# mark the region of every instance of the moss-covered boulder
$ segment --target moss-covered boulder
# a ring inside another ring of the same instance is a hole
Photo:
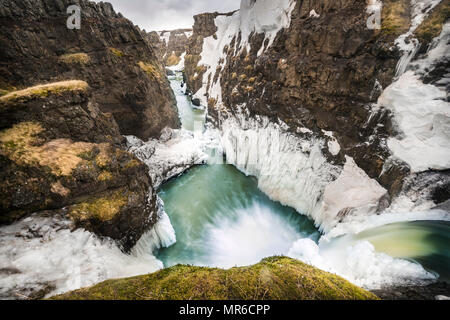
[[[320,270],[296,260],[284,257],[275,257],[265,259],[255,266],[234,268],[228,270],[187,266],[181,265],[162,270],[157,273],[125,279],[109,280],[89,288],[82,289],[51,298],[57,300],[373,300],[378,299],[375,295],[350,283],[342,278]]]
[[[9,224],[34,212],[53,210],[66,216],[73,221],[75,227],[82,227],[101,236],[106,236],[116,240],[126,250],[130,249],[147,229],[152,226],[156,217],[156,199],[153,193],[150,197],[151,180],[147,172],[147,167],[133,155],[124,150],[124,140],[112,115],[101,112],[96,103],[91,102],[91,90],[85,81],[71,80],[36,86],[8,93],[0,98],[0,224]]]

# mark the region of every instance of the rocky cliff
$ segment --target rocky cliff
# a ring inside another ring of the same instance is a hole
[[[118,124],[121,133],[135,135],[143,139],[157,136],[164,127],[179,127],[179,122],[173,95],[163,69],[158,62],[155,52],[144,39],[142,32],[121,15],[115,13],[111,5],[107,3],[96,4],[86,0],[74,1],[62,0],[54,1],[2,0],[0,4],[0,23],[2,31],[0,37],[0,89],[5,93],[15,88],[19,89],[54,81],[77,79],[86,81],[92,89],[92,100],[97,103],[103,112],[111,113]],[[81,29],[68,30],[66,23],[69,16],[65,11],[72,4],[78,4],[81,8]]]
[[[413,37],[421,38],[422,53],[426,52],[431,40],[440,34],[443,24],[448,18],[449,1],[436,2],[424,1],[415,7],[407,0],[383,1],[380,29],[370,30],[366,25],[371,13],[366,1],[343,0],[339,1],[251,1],[243,0],[240,11],[225,18],[215,14],[197,15],[186,61],[186,74],[188,87],[208,108],[209,120],[220,128],[230,118],[245,119],[240,121],[243,133],[254,128],[245,121],[264,117],[286,129],[286,134],[295,136],[300,141],[318,139],[326,143],[320,147],[326,162],[339,169],[351,157],[359,168],[389,191],[391,198],[397,196],[405,187],[405,179],[413,170],[408,164],[393,157],[386,141],[400,133],[391,109],[377,104],[380,95],[396,78],[401,60],[409,57],[393,42],[405,33],[408,43],[414,43]],[[436,194],[448,194],[449,182],[445,171],[437,172],[440,182],[431,187],[420,174],[407,183],[427,185],[429,193],[422,196],[446,201],[448,196],[439,198]],[[425,75],[440,74],[434,81],[439,82],[448,68],[448,60],[443,60]],[[328,183],[340,175],[332,172],[327,178],[318,177]],[[416,29],[417,17],[425,19],[415,34],[408,31]],[[230,141],[230,149],[242,150],[238,143]],[[385,199],[375,205],[380,210],[387,205]],[[323,190],[314,194],[320,198],[327,195]],[[278,200],[283,197],[279,190],[273,192]],[[315,170],[321,176],[324,168]],[[343,211],[338,214],[343,217],[347,214]],[[269,16],[269,11],[278,13]],[[209,55],[215,58],[202,59]],[[436,173],[428,172],[427,177]]]
[[[192,29],[178,29],[167,31],[168,30],[160,31],[154,31],[147,34],[147,38],[151,45],[155,47],[158,58],[161,62],[163,64],[167,66],[174,66],[180,63],[182,57],[186,52],[187,47],[189,39],[192,34]]]
[[[73,228],[84,228],[98,235],[115,239],[123,250],[129,251],[145,232],[153,226],[158,218],[159,207],[147,166],[126,150],[126,141],[123,135],[135,135],[143,139],[159,136],[163,128],[179,126],[179,120],[172,92],[162,66],[159,62],[153,49],[143,37],[143,33],[128,20],[114,12],[110,4],[85,1],[48,0],[32,1],[23,0],[17,1],[1,0],[0,5],[1,46],[0,53],[0,190],[0,224],[9,224],[36,212],[61,216],[72,221]],[[81,29],[68,30],[66,8],[74,3],[81,7]]]
[[[0,178],[1,184],[0,189],[0,224],[9,224],[33,212],[52,211],[52,215],[62,215],[73,221],[75,227],[82,227],[101,236],[106,236],[118,241],[124,250],[129,250],[147,229],[153,225],[157,218],[157,202],[147,171],[147,167],[131,154],[124,150],[124,139],[120,134],[119,129],[112,116],[101,112],[97,104],[92,101],[92,92],[85,81],[73,80],[32,87],[24,90],[12,92],[0,98],[0,161],[1,165]]]
[[[205,13],[194,16],[194,21],[193,32],[188,44],[185,59],[185,73],[187,78],[186,80],[188,92],[195,93],[201,88],[205,71],[205,66],[199,64],[203,47],[203,39],[214,35],[217,31],[217,27],[213,21],[219,16],[229,16],[233,13],[221,14],[216,12],[214,13]]]

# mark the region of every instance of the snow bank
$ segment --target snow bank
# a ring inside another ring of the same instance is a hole
[[[446,102],[447,94],[445,90],[429,84],[424,84],[420,79],[420,75],[425,73],[438,61],[447,57],[450,49],[448,42],[450,38],[450,25],[448,22],[444,27],[442,33],[436,40],[432,50],[428,53],[427,57],[414,63],[415,71],[409,71],[401,75],[399,79],[386,89],[379,98],[378,104],[387,108],[393,112],[396,123],[404,136],[389,139],[388,144],[394,155],[409,164],[413,172],[420,172],[432,169],[441,170],[450,168],[450,103]]]
[[[318,218],[322,223],[323,230],[327,232],[336,224],[336,220],[345,220],[352,219],[353,215],[358,217],[372,215],[379,211],[381,202],[388,196],[387,190],[380,186],[376,180],[370,178],[363,170],[358,167],[352,158],[346,157],[347,160],[344,169],[338,179],[326,186],[323,197],[322,207]]]

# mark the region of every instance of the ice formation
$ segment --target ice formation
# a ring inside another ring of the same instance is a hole
[[[396,123],[403,134],[402,136],[389,139],[388,144],[394,155],[409,164],[413,172],[420,172],[432,169],[439,170],[450,168],[450,111],[450,104],[446,100],[447,94],[445,90],[431,84],[424,84],[420,77],[429,68],[441,59],[446,57],[450,51],[448,41],[450,37],[450,23],[446,23],[440,36],[436,39],[432,50],[430,50],[426,58],[413,63],[416,69],[415,71],[410,70],[400,76],[400,78],[387,88],[379,98],[378,104],[387,108],[393,112]]]
[[[413,37],[415,31],[420,25],[424,20],[429,13],[442,1],[440,0],[411,0],[411,24],[410,28],[407,33],[404,34],[397,38],[395,42],[396,46],[398,46],[403,53],[403,55],[397,64],[396,73],[397,76],[401,76],[406,70],[409,64],[416,54],[419,47],[419,41]]]
[[[48,217],[35,215],[9,226],[0,228],[0,299],[23,299],[33,293],[43,289],[50,288],[47,295],[53,295],[88,286],[112,278],[127,277],[154,272],[162,268],[162,263],[153,256],[149,250],[147,254],[137,256],[124,254],[113,240],[102,240],[91,233],[81,229],[72,232],[69,228],[71,223],[64,219],[56,220],[54,216]],[[166,243],[162,238],[161,243]]]
[[[148,166],[150,175],[152,179],[155,188],[157,188],[164,182],[171,178],[179,175],[193,166],[206,163],[208,156],[205,152],[209,141],[196,137],[194,133],[183,130],[175,130],[171,132],[170,139],[166,141],[160,140],[152,140],[144,142],[133,136],[127,136],[129,151],[136,155],[142,161]]]

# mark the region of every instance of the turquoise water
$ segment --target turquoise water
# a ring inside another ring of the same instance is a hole
[[[320,235],[311,220],[299,214],[293,209],[272,201],[258,189],[256,179],[244,175],[232,166],[228,165],[208,165],[194,168],[180,178],[170,181],[163,186],[159,194],[165,204],[165,209],[170,218],[177,237],[177,243],[171,247],[161,250],[157,256],[167,267],[178,263],[222,267],[226,268],[238,265],[248,265],[259,262],[262,258],[275,255],[287,255],[292,243],[299,239],[308,237],[317,241]]]

